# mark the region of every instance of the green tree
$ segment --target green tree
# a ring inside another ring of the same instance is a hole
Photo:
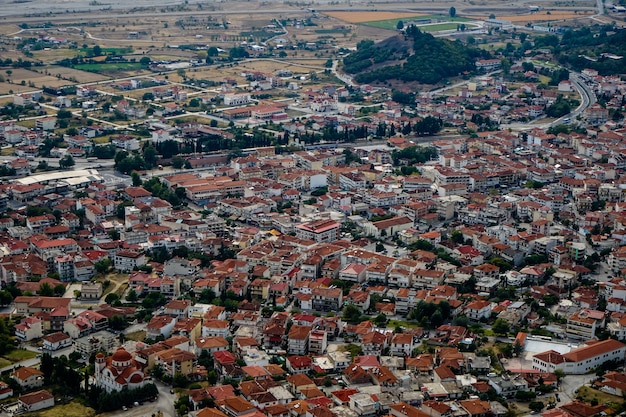
[[[355,324],[359,323],[359,320],[361,316],[361,313],[359,309],[355,305],[349,304],[344,307],[343,314],[343,320],[351,324]]]
[[[115,293],[110,293],[106,295],[105,299],[105,303],[110,304],[112,304],[119,300],[119,296]]]
[[[68,154],[59,160],[59,164],[60,168],[64,169],[69,168],[75,165],[75,162],[72,156]]]
[[[398,21],[396,26],[397,30],[401,30],[404,29],[404,22],[401,20]]]
[[[510,331],[510,327],[509,323],[505,320],[500,318],[497,318],[495,322],[492,328],[492,329],[495,334],[504,335],[504,336],[508,335],[509,331]]]
[[[101,273],[106,273],[109,269],[111,265],[111,262],[109,258],[106,258],[96,262],[94,265],[96,272]]]
[[[387,322],[387,317],[386,315],[381,313],[373,319],[373,321],[376,325],[381,326],[385,325]]]
[[[530,410],[534,411],[539,412],[544,408],[544,403],[541,401],[531,401],[528,406]]]
[[[126,297],[126,300],[129,302],[135,302],[138,300],[138,296],[135,290],[133,289],[131,289],[128,293]]]
[[[92,49],[93,56],[100,56],[102,54],[102,50],[100,46],[99,45],[95,45]]]
[[[171,161],[172,165],[172,167],[176,169],[180,169],[184,166],[185,160],[185,159],[179,156],[174,156]]]
[[[133,186],[137,187],[142,185],[142,181],[140,175],[136,172],[134,171],[131,173],[132,185]]]
[[[49,284],[48,283],[44,283],[40,285],[38,292],[39,295],[43,296],[50,297],[54,295],[54,291],[53,287]]]
[[[66,288],[63,284],[57,284],[53,289],[54,295],[57,296],[62,296],[65,294]]]
[[[450,17],[454,18],[456,15],[456,8],[454,7],[450,7],[449,12]]]

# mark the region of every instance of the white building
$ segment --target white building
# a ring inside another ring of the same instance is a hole
[[[552,373],[559,368],[567,374],[583,374],[591,372],[599,366],[608,361],[613,361],[622,362],[626,357],[626,345],[618,341],[611,339],[601,341],[590,341],[584,346],[573,350],[565,354],[561,354],[553,350],[537,354],[533,356],[533,369]]]

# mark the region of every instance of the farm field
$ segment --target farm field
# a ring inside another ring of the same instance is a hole
[[[425,32],[435,32],[452,30],[456,30],[460,24],[451,22],[449,23],[442,23],[426,25],[417,25],[421,30]],[[466,28],[469,30],[480,27],[477,25],[469,23],[465,23]]]
[[[399,19],[413,18],[425,16],[424,14],[404,12],[364,11],[366,12],[340,12],[342,11],[332,12],[325,12],[323,13],[329,16],[349,23],[361,23]]]
[[[583,18],[588,16],[592,13],[581,12],[579,13],[564,11],[542,11],[537,13],[522,15],[497,16],[496,18],[500,20],[507,20],[514,23],[531,22],[553,21],[558,20],[565,20],[579,18]]]
[[[33,86],[41,89],[42,86],[55,87],[71,84],[71,82],[56,77],[51,75],[42,74],[38,72],[31,70],[21,68],[17,68],[12,70],[10,78],[14,85],[20,84],[23,80],[26,85],[30,85],[32,90]],[[39,69],[40,71],[44,71],[44,69]]]
[[[136,62],[118,62],[116,63],[93,63],[79,64],[74,66],[75,69],[86,71],[99,72],[114,72],[134,70],[139,70],[143,67],[140,63]]]
[[[60,74],[62,78],[69,79],[75,79],[79,83],[87,83],[103,81],[110,79],[111,78],[104,75],[91,72],[83,71],[77,69],[65,67],[57,66],[48,67],[48,73],[55,75]]]

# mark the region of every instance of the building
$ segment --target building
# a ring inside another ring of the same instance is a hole
[[[608,339],[603,341],[589,341],[586,345],[573,350],[568,353],[564,354],[551,350],[546,352],[540,353],[533,356],[533,369],[545,372],[549,372],[553,373],[557,368],[568,374],[582,374],[590,372],[607,361],[614,361],[621,363],[626,357],[626,345],[613,339]]]
[[[37,391],[19,396],[18,403],[21,411],[26,412],[32,412],[43,409],[53,407],[55,404],[54,396],[46,390]]]
[[[30,367],[20,367],[13,372],[11,376],[22,388],[26,390],[43,386],[44,380],[44,374],[40,370]]]
[[[114,259],[114,266],[118,271],[123,272],[129,272],[142,266],[146,264],[145,256],[143,253],[131,250],[120,250],[115,254]]]
[[[337,240],[339,237],[340,224],[335,221],[327,219],[319,220],[303,224],[296,226],[295,230],[297,238],[312,240],[316,242],[331,242]]]
[[[146,377],[142,371],[137,366],[131,354],[127,352],[124,348],[118,348],[116,352],[111,356],[107,358],[101,353],[96,355],[94,383],[108,392],[119,391],[124,388],[133,389],[142,387],[146,382]]]

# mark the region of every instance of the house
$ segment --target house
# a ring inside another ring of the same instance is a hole
[[[305,326],[293,325],[290,330],[288,334],[288,353],[296,355],[303,355],[307,353],[308,349],[308,345],[309,337],[311,330],[310,326]]]
[[[21,341],[28,341],[39,338],[43,337],[43,322],[40,318],[32,317],[24,317],[19,324],[15,325],[15,336]]]
[[[286,366],[289,371],[293,374],[304,374],[308,372],[311,368],[312,362],[311,358],[308,356],[303,356],[297,355],[295,356],[288,356],[286,359]]]
[[[466,305],[465,309],[465,313],[468,318],[475,321],[479,321],[483,319],[489,319],[492,313],[491,308],[491,302],[484,300],[477,300],[473,301]]]
[[[11,376],[22,388],[27,390],[43,386],[44,380],[44,374],[40,370],[30,367],[20,367],[13,372]]]
[[[56,332],[43,337],[43,345],[42,349],[45,351],[54,351],[68,347],[72,345],[72,338],[68,334],[61,332]]]
[[[43,409],[53,407],[55,404],[54,396],[46,390],[38,391],[22,395],[18,399],[18,403],[21,410],[25,412],[32,412]]]
[[[413,335],[404,333],[398,333],[393,335],[390,346],[390,351],[391,355],[396,356],[411,356],[412,351],[414,346],[413,341]]]
[[[173,329],[176,323],[176,318],[169,316],[162,315],[160,316],[156,316],[152,318],[146,327],[146,337],[153,339],[155,339],[160,336],[167,338],[171,335]]]
[[[191,309],[191,300],[173,300],[164,305],[164,314],[179,319],[187,318],[190,317]]]

